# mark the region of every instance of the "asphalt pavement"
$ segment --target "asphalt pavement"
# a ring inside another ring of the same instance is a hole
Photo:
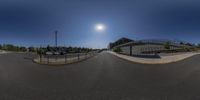
[[[32,62],[31,59],[27,59],[29,55],[21,53],[17,54],[17,53],[4,54],[0,55],[0,100],[200,100],[200,55],[197,55],[179,62],[167,64],[159,65],[151,65],[135,63],[127,61],[110,54],[106,52],[103,52],[95,56],[81,62],[67,65],[52,66],[44,65],[40,65]]]

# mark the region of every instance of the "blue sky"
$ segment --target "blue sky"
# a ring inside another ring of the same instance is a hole
[[[190,42],[195,43],[200,43],[200,1],[191,0],[185,1],[187,0],[47,0],[31,0],[0,0],[0,44],[8,43],[25,46],[40,46],[38,45],[46,46],[47,44],[54,45],[54,31],[58,29],[58,44],[62,46],[77,46],[95,48],[102,48],[107,46],[109,42],[112,42],[122,37],[127,37],[133,39],[152,39],[159,38],[164,39],[181,40]],[[94,30],[94,26],[99,23],[103,23],[106,27],[106,30],[103,32],[98,32]]]

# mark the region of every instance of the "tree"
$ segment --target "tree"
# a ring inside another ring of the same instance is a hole
[[[28,48],[29,52],[36,52],[36,49],[34,47],[30,47]]]
[[[196,46],[199,48],[200,48],[200,43]]]
[[[180,42],[180,45],[184,45],[184,43],[182,42]]]
[[[5,45],[6,50],[11,51],[17,51],[18,48],[11,44],[6,44],[8,45]]]
[[[26,52],[27,51],[26,47],[19,47],[19,51]]]
[[[51,48],[49,44],[47,47],[47,51],[51,51]]]
[[[4,45],[0,45],[0,49],[10,51],[20,51],[24,52],[27,51],[27,48],[22,46],[21,47],[10,44],[2,44]]]
[[[165,43],[164,48],[166,49],[170,49],[170,42],[169,41]]]
[[[6,50],[6,45],[4,43],[2,46],[2,50]]]
[[[186,43],[186,45],[191,46],[192,46],[194,45],[190,43]]]

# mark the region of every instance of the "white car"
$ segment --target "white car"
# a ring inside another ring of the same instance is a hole
[[[58,52],[53,52],[54,55],[60,55],[60,53]]]
[[[50,52],[46,52],[46,55],[52,55],[54,53]]]

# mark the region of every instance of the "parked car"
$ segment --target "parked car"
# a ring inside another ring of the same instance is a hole
[[[44,54],[49,55],[53,55],[53,53],[51,52],[47,52]]]
[[[53,55],[60,55],[60,53],[58,52],[53,52]]]
[[[62,51],[61,53],[60,51],[60,55],[64,55],[68,53]]]

